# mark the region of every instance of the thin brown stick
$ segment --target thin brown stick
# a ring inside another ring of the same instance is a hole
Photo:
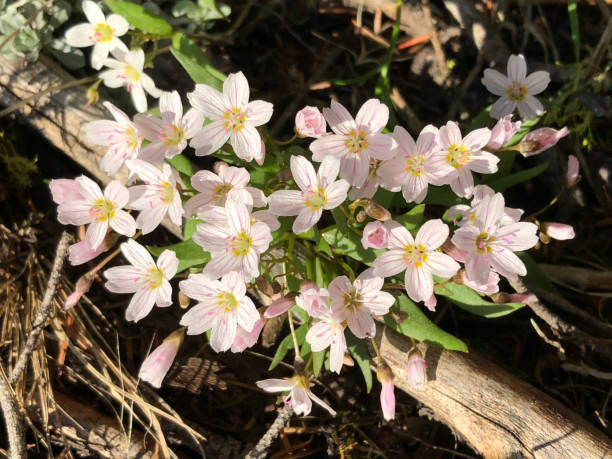
[[[245,459],[259,459],[265,457],[267,451],[270,447],[273,441],[277,438],[281,431],[286,425],[293,414],[293,409],[288,404],[280,410],[276,419],[275,420],[253,449],[245,456]]]
[[[17,401],[11,387],[8,382],[3,369],[0,369],[0,406],[2,410],[7,430],[7,434],[9,443],[9,450],[8,457],[11,459],[21,459],[26,457],[26,449],[25,444],[23,422]]]
[[[57,246],[55,258],[44,296],[39,308],[26,342],[8,379],[9,385],[14,385],[17,381],[25,369],[28,361],[38,341],[40,334],[43,329],[46,322],[53,309],[53,300],[57,284],[60,278],[61,271],[63,264],[69,245],[72,240],[72,236],[68,232],[64,231]]]

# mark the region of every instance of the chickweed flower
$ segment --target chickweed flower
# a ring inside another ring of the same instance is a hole
[[[283,397],[284,402],[292,407],[296,414],[305,416],[311,413],[312,405],[313,401],[328,411],[332,416],[336,416],[336,412],[322,400],[310,391],[310,381],[306,376],[297,374],[288,380],[284,379],[268,379],[256,382],[256,385],[267,392],[291,392],[288,396]]]

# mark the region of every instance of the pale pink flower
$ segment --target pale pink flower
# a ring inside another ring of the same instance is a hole
[[[548,236],[553,239],[560,240],[567,240],[575,238],[575,233],[574,228],[570,225],[560,223],[552,222],[544,222],[541,226],[541,230]]]
[[[304,156],[291,156],[290,165],[293,177],[301,191],[287,190],[275,191],[269,198],[271,212],[279,216],[297,216],[293,224],[293,232],[297,234],[305,232],[317,223],[321,217],[323,210],[330,210],[339,206],[346,200],[349,183],[344,180],[336,180],[340,166],[339,162],[334,157],[327,157],[321,164],[316,174],[312,164]]]
[[[380,396],[380,401],[384,419],[387,421],[393,420],[395,417],[395,401],[394,386],[393,382],[386,382],[382,384]]]
[[[171,366],[183,341],[185,332],[183,327],[168,335],[164,340],[144,361],[141,366],[138,374],[138,378],[151,384],[153,387],[160,388],[163,380]]]
[[[513,252],[529,249],[534,246],[538,241],[536,224],[523,222],[504,224],[504,198],[500,192],[491,197],[484,198],[477,207],[473,224],[463,226],[456,231],[452,238],[452,242],[460,249],[467,252],[467,259],[465,265],[467,277],[479,285],[487,284],[491,269],[508,278],[514,278],[518,275],[523,276],[527,273],[524,263]]]
[[[433,312],[435,312],[437,304],[437,299],[435,295],[436,294],[432,294],[429,299],[425,300],[424,302],[424,306],[429,310]]]
[[[251,178],[248,172],[245,168],[240,168],[229,166],[224,168],[217,174],[207,170],[201,170],[195,173],[191,178],[191,184],[199,193],[187,201],[184,206],[185,210],[185,215],[189,217],[193,214],[201,211],[209,206],[219,206],[224,207],[228,197],[231,197],[244,203],[248,206],[263,207],[266,205],[266,199],[261,190],[246,186]]]
[[[116,48],[110,51],[114,58],[107,58],[104,62],[104,66],[110,68],[100,73],[100,78],[102,78],[105,85],[110,88],[117,88],[125,86],[128,93],[130,93],[133,104],[137,111],[141,113],[147,111],[147,100],[145,91],[155,98],[160,97],[161,92],[150,77],[143,72],[145,57],[143,49],[124,51]]]
[[[264,223],[252,220],[250,213],[243,202],[230,199],[225,203],[225,213],[226,219],[223,225],[208,222],[198,224],[196,232],[193,236],[193,241],[211,253],[211,259],[206,265],[203,272],[212,278],[217,279],[232,271],[237,270],[244,282],[248,282],[253,278],[259,276],[259,255],[266,251],[272,238],[269,226]]]
[[[71,224],[77,226],[89,224],[86,233],[86,239],[93,250],[97,249],[103,242],[109,227],[118,233],[129,237],[133,236],[136,230],[136,224],[132,216],[123,210],[129,199],[129,193],[119,180],[111,181],[106,187],[103,194],[97,183],[84,176],[75,179],[81,199],[64,201],[58,207],[58,220],[64,224]]]
[[[68,310],[75,306],[79,301],[84,294],[88,292],[92,284],[95,277],[95,272],[90,271],[79,278],[75,286],[75,290],[67,297],[63,306],[63,310]]]
[[[427,380],[426,372],[427,366],[426,362],[418,352],[413,352],[409,357],[407,365],[407,376],[408,382],[411,388],[415,390],[422,390]]]
[[[319,321],[315,322],[308,331],[306,335],[306,341],[310,344],[312,352],[318,352],[330,347],[330,370],[339,374],[343,364],[344,354],[347,349],[346,339],[344,333],[345,324],[344,314],[332,310],[328,313],[322,316]]]
[[[145,185],[137,185],[130,188],[130,200],[129,207],[140,211],[136,221],[137,227],[141,229],[143,234],[147,234],[151,232],[160,224],[167,213],[173,223],[180,226],[182,222],[183,210],[180,195],[176,187],[176,178],[169,164],[163,164],[161,170],[146,161],[135,159],[125,161],[127,166],[131,173],[135,174],[143,181]]]
[[[295,119],[295,131],[299,137],[307,137],[318,138],[326,133],[326,120],[317,107],[307,106],[297,112]]]
[[[103,273],[107,280],[105,287],[113,293],[134,293],[125,314],[126,320],[136,322],[147,316],[155,304],[159,307],[169,307],[172,303],[172,288],[169,282],[176,273],[179,262],[174,251],[164,250],[155,262],[148,250],[135,241],[131,239],[120,245],[121,251],[130,264],[109,268]]]
[[[179,283],[181,292],[187,296],[200,302],[183,315],[179,324],[188,327],[187,335],[201,334],[212,328],[210,342],[211,346],[217,353],[230,349],[236,338],[238,325],[246,332],[251,332],[261,318],[253,302],[246,294],[246,287],[242,277],[237,272],[230,272],[218,280],[213,280],[205,274],[190,274],[188,279]]]
[[[117,48],[125,52],[128,51],[127,47],[118,37],[122,36],[128,31],[129,25],[127,21],[121,16],[117,14],[112,14],[106,17],[96,3],[92,1],[86,0],[82,2],[82,8],[88,22],[76,25],[67,30],[65,34],[66,41],[70,46],[77,47],[86,47],[93,46],[91,57],[91,66],[96,70],[101,68],[110,51]]]
[[[476,129],[463,138],[457,124],[449,120],[446,125],[440,128],[438,150],[431,160],[433,170],[441,170],[450,165],[453,169],[450,174],[446,176],[443,182],[450,184],[451,188],[458,196],[467,198],[471,196],[474,188],[474,183],[472,172],[490,174],[497,171],[498,157],[488,152],[482,150],[490,139],[491,131],[486,128]]]
[[[427,194],[429,184],[439,185],[446,183],[445,178],[456,171],[449,162],[436,160],[436,153],[438,149],[438,131],[433,125],[428,125],[421,132],[416,142],[408,132],[400,126],[395,127],[393,136],[397,144],[397,154],[392,160],[384,162],[378,169],[378,173],[386,187],[401,186],[403,196],[406,201],[419,203],[423,201]]]
[[[377,173],[378,166],[380,162],[376,160],[371,160],[369,172],[365,181],[361,187],[351,187],[348,194],[349,200],[355,200],[363,198],[367,198],[369,199],[373,198],[381,184],[381,177]],[[399,191],[400,187],[395,187],[394,191]]]
[[[489,151],[496,151],[501,149],[518,131],[522,125],[522,121],[512,122],[512,113],[499,119],[495,125],[491,130],[491,137],[486,147]]]
[[[556,130],[552,128],[545,127],[532,131],[523,138],[519,145],[519,152],[525,157],[534,156],[556,145],[559,140],[570,133],[566,126],[560,130]]]
[[[330,306],[329,304],[330,298],[328,290],[324,288],[318,288],[314,283],[310,283],[300,287],[300,293],[295,300],[296,304],[307,312],[309,316],[318,318],[330,313]]]
[[[263,315],[265,319],[276,317],[288,311],[292,306],[296,304],[296,300],[295,296],[282,296],[271,303],[266,309]]]
[[[249,86],[247,80],[241,71],[227,77],[223,85],[222,93],[208,85],[202,84],[197,84],[194,91],[187,95],[189,101],[193,107],[201,111],[212,122],[201,129],[193,138],[189,144],[195,149],[196,156],[209,155],[219,150],[229,139],[236,155],[240,158],[249,162],[254,159],[261,165],[265,154],[265,147],[256,127],[267,123],[271,118],[273,111],[273,105],[267,101],[257,100],[249,102]]]
[[[49,185],[53,201],[57,204],[62,204],[66,202],[82,200],[84,198],[79,191],[79,187],[75,179],[52,179]],[[60,223],[69,224],[64,222],[60,221]]]
[[[171,158],[180,153],[187,147],[187,140],[191,139],[202,127],[204,120],[204,115],[198,110],[191,108],[183,116],[183,107],[180,96],[176,90],[171,92],[162,92],[159,99],[159,106],[161,119],[148,114],[139,113],[135,116],[134,121],[142,134],[150,143],[142,148],[139,158],[156,164],[166,158]]]
[[[68,249],[69,255],[69,260],[72,265],[78,265],[83,264],[95,258],[102,253],[109,249],[104,242],[97,247],[99,248],[93,249],[90,244],[87,240],[83,240],[71,245],[70,245]]]
[[[359,338],[373,337],[377,331],[372,315],[382,316],[386,314],[394,303],[395,299],[390,293],[381,291],[385,279],[373,275],[373,269],[369,268],[360,274],[355,281],[351,283],[347,276],[340,276],[331,281],[328,287],[332,311],[343,317],[352,333]]]
[[[486,198],[490,198],[495,195],[495,191],[487,185],[476,185],[474,191],[470,206],[461,204],[450,207],[446,215],[449,219],[453,220],[453,223],[458,226],[463,226],[467,224],[473,224],[476,217],[476,210],[481,201]],[[505,224],[515,223],[519,221],[523,213],[523,209],[504,207],[504,215],[502,219],[502,223]]]
[[[251,347],[255,345],[263,328],[265,324],[264,320],[260,318],[254,325],[252,330],[248,331],[239,325],[237,327],[236,336],[231,346],[230,351],[233,353],[238,353],[242,352],[246,349]]]
[[[336,416],[336,412],[322,400],[310,391],[310,382],[306,376],[300,375],[296,375],[288,380],[284,379],[268,379],[256,382],[256,385],[267,392],[290,392],[289,396],[283,397],[284,402],[291,406],[297,415],[308,415],[311,411],[313,401],[328,411],[332,416]]]
[[[499,292],[499,284],[498,286],[500,280],[499,276],[496,272],[491,270],[485,284],[479,284],[475,282],[468,278],[465,271],[462,272],[462,280],[463,284],[469,287],[478,292],[482,293],[486,295],[491,295],[495,293]]]
[[[88,123],[84,126],[86,130],[86,138],[91,144],[104,146],[109,148],[100,162],[100,167],[102,171],[111,176],[117,173],[126,159],[136,158],[140,150],[143,138],[138,128],[125,113],[109,102],[104,102],[104,105],[111,114],[115,120],[96,120]]]
[[[330,108],[324,108],[323,113],[334,134],[324,135],[310,144],[310,149],[313,153],[313,161],[321,162],[325,158],[331,156],[341,160],[340,171],[340,177],[346,180],[353,186],[362,187],[367,178],[371,159],[385,160],[393,158],[395,147],[393,137],[381,133],[387,123],[389,115],[387,106],[376,99],[370,99],[363,104],[354,120],[350,113],[339,103],[332,99]]]
[[[382,222],[377,220],[377,221],[370,222],[364,227],[361,242],[364,249],[373,248],[377,249],[388,248],[389,236],[389,231],[386,225]]]
[[[568,162],[568,167],[566,175],[566,183],[567,187],[572,186],[578,182],[580,176],[579,175],[580,166],[577,157],[573,155],[569,155]]]
[[[490,112],[491,117],[498,119],[510,114],[517,108],[521,116],[530,121],[543,114],[544,110],[543,106],[535,96],[545,90],[550,81],[549,73],[545,71],[537,71],[528,75],[526,61],[522,55],[511,55],[507,64],[507,76],[494,69],[486,69],[481,81],[490,92],[501,97],[493,105]]]
[[[461,267],[449,256],[436,250],[446,241],[449,234],[449,228],[440,219],[430,220],[423,224],[414,238],[406,228],[397,223],[390,231],[389,250],[375,259],[373,266],[375,275],[382,277],[391,277],[405,270],[405,286],[409,297],[416,302],[429,300],[433,292],[433,274],[445,278],[451,278]]]

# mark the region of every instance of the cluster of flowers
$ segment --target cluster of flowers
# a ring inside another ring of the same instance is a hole
[[[88,141],[108,148],[99,166],[107,174],[116,175],[125,163],[129,172],[127,184],[115,179],[103,190],[88,177],[53,180],[50,185],[60,223],[78,226],[88,225],[81,240],[70,248],[70,263],[83,264],[114,246],[120,234],[129,238],[119,246],[129,265],[105,269],[106,288],[113,293],[132,293],[125,319],[136,322],[148,315],[154,306],[167,307],[173,303],[171,281],[180,263],[174,251],[166,250],[156,259],[135,238],[154,231],[166,216],[176,225],[195,215],[200,221],[192,239],[212,256],[201,273],[193,273],[178,283],[181,294],[198,302],[181,317],[182,328],[169,336],[144,362],[139,376],[159,388],[186,333],[194,335],[210,331],[210,346],[216,351],[240,352],[256,343],[266,319],[286,312],[296,303],[314,320],[305,338],[314,352],[330,348],[330,370],[340,373],[346,349],[345,328],[361,339],[375,336],[374,317],[386,315],[396,298],[382,290],[384,279],[404,272],[404,285],[409,298],[435,309],[434,276],[447,279],[457,275],[463,262],[462,283],[486,295],[498,291],[499,276],[510,278],[527,274],[525,266],[513,252],[533,247],[538,241],[538,225],[519,221],[523,211],[505,207],[504,196],[483,185],[475,186],[472,173],[495,174],[499,160],[495,154],[521,127],[510,115],[516,107],[525,117],[542,113],[542,105],[532,96],[545,89],[549,76],[541,71],[527,76],[523,56],[511,56],[507,77],[487,69],[483,83],[501,97],[491,111],[499,120],[492,130],[483,127],[463,135],[453,120],[440,127],[426,126],[415,140],[402,126],[383,134],[389,115],[387,107],[376,99],[367,100],[354,118],[340,103],[332,100],[330,108],[306,107],[296,115],[296,134],[316,139],[310,144],[313,163],[303,156],[290,157],[290,170],[298,190],[277,190],[269,196],[249,185],[249,171],[218,162],[214,171],[201,170],[191,177],[191,187],[198,192],[183,203],[186,187],[177,172],[165,161],[182,152],[189,144],[198,156],[214,154],[229,141],[239,159],[263,164],[266,148],[257,129],[272,117],[272,103],[250,100],[248,81],[241,72],[227,76],[222,92],[201,83],[187,97],[192,107],[185,113],[178,92],[160,92],[143,72],[143,50],[128,51],[118,37],[128,29],[123,17],[112,15],[106,18],[94,3],[86,0],[82,5],[90,23],[70,28],[66,37],[76,46],[94,46],[91,65],[113,67],[100,75],[109,87],[126,86],[138,111],[146,110],[145,90],[159,99],[160,117],[139,113],[132,119],[109,102],[104,104],[114,119],[95,121],[86,126]],[[371,199],[379,187],[401,193],[407,203],[420,203],[426,198],[429,185],[447,185],[461,198],[471,198],[471,204],[453,206],[447,213],[456,228],[451,238],[449,226],[438,218],[424,222],[415,237],[402,225],[389,219],[367,223],[363,231],[363,248],[387,249],[352,282],[345,275],[334,278],[326,289],[305,281],[297,296],[283,296],[261,314],[246,293],[246,284],[260,276],[260,256],[269,249],[273,231],[279,230],[278,216],[294,216],[293,233],[300,234],[317,224],[324,211],[339,207],[347,199]],[[285,399],[298,414],[309,414],[313,400],[335,415],[334,411],[310,391],[310,379],[302,372],[288,380],[270,379],[256,383],[268,392],[291,392]],[[545,128],[530,133],[516,148],[527,157],[555,144],[568,131]],[[393,373],[380,361],[378,375],[383,386],[381,402],[386,420],[394,417]],[[415,388],[423,387],[425,362],[417,350],[409,359],[409,375]],[[66,307],[72,307],[89,288],[94,274],[106,264],[106,259],[92,270],[67,301]],[[567,178],[572,184],[578,180],[577,161],[572,156]],[[556,227],[558,238],[569,237],[570,228]],[[122,60],[107,59],[108,53],[123,56]]]

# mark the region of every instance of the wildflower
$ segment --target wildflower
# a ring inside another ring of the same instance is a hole
[[[469,206],[461,204],[450,207],[446,215],[449,219],[453,220],[454,224],[458,226],[463,226],[467,224],[473,224],[476,217],[476,210],[478,206],[483,199],[491,197],[495,195],[495,191],[487,185],[477,185],[474,189],[472,200]],[[505,224],[515,223],[519,221],[523,213],[523,209],[504,207],[504,215],[501,222]]]
[[[393,384],[394,376],[392,370],[385,362],[382,362],[377,369],[377,378],[381,384],[382,388],[381,389],[380,398],[381,408],[383,412],[383,416],[386,421],[389,421],[395,418],[395,406],[394,383]]]
[[[288,380],[284,379],[268,379],[256,382],[256,385],[267,392],[285,392],[290,391],[289,396],[283,397],[284,402],[291,406],[296,414],[307,416],[311,411],[313,401],[328,411],[333,417],[337,413],[328,405],[310,391],[310,382],[306,376],[297,374]]]
[[[259,255],[266,251],[272,238],[270,229],[265,223],[253,221],[247,207],[242,202],[231,199],[226,202],[224,211],[226,218],[223,225],[206,222],[198,224],[196,232],[193,236],[193,241],[211,253],[211,259],[206,265],[203,272],[212,278],[217,279],[234,270],[238,271],[245,283],[259,275]]]
[[[318,222],[321,217],[323,210],[330,210],[336,208],[346,199],[349,183],[341,179],[336,181],[340,165],[334,157],[328,157],[321,163],[318,173],[315,173],[312,163],[302,156],[291,156],[290,166],[293,177],[301,191],[287,190],[276,191],[269,196],[270,210],[273,214],[281,216],[297,216],[293,224],[293,232],[297,234],[305,232]]]
[[[150,143],[143,148],[139,158],[155,164],[165,158],[171,158],[180,153],[187,147],[187,140],[191,139],[202,126],[204,119],[203,113],[191,107],[183,116],[183,107],[180,96],[176,90],[171,92],[162,92],[159,99],[159,107],[162,119],[146,114],[137,114],[134,119],[143,135]]]
[[[321,113],[318,108],[309,106],[307,106],[297,112],[295,119],[295,131],[298,136],[303,138],[306,137],[318,138],[326,133],[326,122],[324,117]]]
[[[350,113],[339,103],[332,99],[330,108],[324,108],[322,112],[334,133],[322,136],[310,144],[310,149],[313,153],[313,160],[319,162],[330,155],[341,160],[340,177],[346,180],[353,186],[362,187],[367,178],[371,158],[382,160],[391,159],[394,154],[395,145],[392,137],[381,133],[387,123],[389,114],[387,106],[375,99],[370,99],[363,104],[354,120]]]
[[[236,338],[238,325],[246,332],[251,332],[260,316],[252,301],[246,294],[246,287],[242,277],[237,272],[230,272],[218,280],[213,280],[205,274],[190,274],[188,279],[179,283],[180,289],[185,295],[200,302],[183,315],[179,324],[188,327],[187,335],[201,334],[212,328],[210,341],[211,347],[217,352],[229,350]]]
[[[543,106],[535,96],[545,90],[550,81],[549,73],[545,71],[537,71],[526,76],[527,66],[523,55],[511,55],[507,64],[507,75],[503,75],[499,71],[487,68],[481,81],[490,92],[501,97],[492,106],[490,114],[493,118],[499,119],[514,112],[517,107],[521,116],[528,120],[532,120],[544,113]]]
[[[185,332],[184,328],[180,328],[165,338],[161,345],[156,348],[145,360],[141,366],[138,374],[138,378],[151,384],[153,387],[160,388],[163,380],[171,366],[183,341]]]
[[[575,238],[575,233],[574,228],[570,225],[560,223],[546,222],[541,225],[541,230],[549,237],[553,239],[560,240],[567,240]]]
[[[319,288],[313,283],[308,283],[300,287],[300,293],[295,299],[297,306],[303,309],[312,317],[321,317],[330,312],[329,302],[330,298],[328,290],[324,288]]]
[[[378,221],[370,222],[364,227],[361,242],[364,249],[373,248],[379,249],[388,248],[389,236],[389,232],[385,224],[377,220]]]
[[[493,128],[491,130],[491,137],[486,147],[489,151],[496,151],[501,149],[514,135],[521,127],[522,121],[512,122],[512,115],[510,114],[500,118]]]
[[[107,151],[100,163],[100,167],[102,171],[111,176],[117,173],[126,159],[136,158],[140,150],[143,138],[138,128],[124,112],[109,102],[102,103],[112,115],[115,120],[97,120],[90,122],[85,125],[86,135],[87,140],[92,144],[108,147]]]
[[[570,132],[565,126],[560,130],[556,130],[552,128],[545,127],[532,131],[528,134],[525,137],[520,143],[518,147],[521,154],[525,157],[534,156],[554,146],[562,138],[568,135]]]
[[[359,338],[371,337],[375,335],[376,327],[371,315],[381,316],[387,313],[396,300],[390,293],[381,291],[385,279],[373,275],[373,269],[369,268],[360,274],[352,284],[346,276],[339,276],[332,280],[328,287],[332,311],[336,312],[345,319],[349,328],[354,335]]]
[[[433,125],[428,125],[420,133],[416,143],[410,134],[403,128],[397,125],[392,135],[397,143],[397,153],[394,159],[385,162],[378,168],[378,174],[381,178],[382,182],[388,186],[401,186],[403,196],[406,201],[420,203],[425,199],[428,189],[428,184],[442,185],[444,179],[455,171],[450,162],[437,161],[435,154],[438,150],[438,131]]]
[[[145,112],[147,109],[147,102],[145,91],[155,98],[160,97],[161,92],[150,77],[143,72],[145,58],[144,51],[140,49],[128,51],[126,52],[116,48],[110,52],[114,58],[108,58],[104,61],[104,65],[110,68],[100,73],[100,78],[102,78],[105,85],[110,88],[117,88],[125,86],[128,93],[130,93],[134,106],[138,112]]]
[[[102,253],[109,249],[104,242],[97,247],[99,248],[93,249],[87,240],[83,240],[71,245],[70,245],[68,249],[69,255],[69,260],[72,265],[79,265],[87,262],[95,258]]]
[[[500,274],[508,278],[514,278],[518,275],[524,276],[526,272],[525,264],[512,252],[529,249],[534,246],[538,241],[536,224],[523,222],[504,224],[503,220],[504,212],[504,198],[500,192],[493,196],[485,198],[477,207],[473,224],[463,226],[456,231],[451,240],[458,248],[467,252],[467,259],[465,265],[467,275],[469,279],[481,285],[487,283],[491,268]]]
[[[89,23],[82,23],[72,27],[66,31],[65,36],[67,42],[70,46],[77,47],[88,47],[93,45],[91,57],[91,64],[94,69],[100,69],[108,56],[109,52],[117,48],[125,52],[128,51],[127,47],[118,37],[122,36],[128,31],[129,25],[127,21],[121,16],[117,14],[112,14],[106,17],[96,3],[92,1],[86,0],[82,2],[82,9]]]
[[[199,193],[188,200],[185,204],[185,215],[189,216],[202,210],[209,206],[225,206],[227,198],[231,196],[235,199],[240,201],[248,205],[258,207],[264,207],[267,201],[261,190],[246,186],[251,178],[248,172],[245,168],[229,167],[224,168],[216,174],[210,171],[205,170],[201,170],[195,173],[191,178],[191,184]]]
[[[84,176],[75,179],[80,199],[68,200],[63,201],[58,207],[58,219],[62,224],[82,225],[89,224],[86,233],[86,240],[94,251],[102,244],[109,226],[118,233],[130,237],[134,235],[136,227],[133,217],[121,209],[128,203],[129,197],[128,190],[117,180],[111,181],[106,187],[103,194],[97,183]]]
[[[471,196],[474,188],[474,182],[471,171],[486,174],[497,172],[498,157],[488,152],[482,150],[490,139],[491,131],[486,128],[476,129],[463,138],[457,124],[451,120],[439,130],[439,151],[435,153],[431,161],[433,169],[441,170],[449,165],[454,169],[443,181],[450,184],[451,188],[458,196],[467,198]]]
[[[193,107],[201,111],[212,122],[201,129],[193,138],[189,144],[195,149],[196,156],[210,155],[220,149],[229,139],[236,155],[247,162],[255,159],[258,164],[263,164],[265,153],[262,140],[258,132],[255,128],[268,122],[273,112],[273,105],[267,101],[257,100],[249,102],[249,88],[247,80],[241,71],[228,76],[223,85],[223,93],[205,84],[197,84],[194,91],[187,95],[189,101]]]
[[[427,366],[426,362],[418,351],[410,353],[407,365],[407,376],[408,382],[410,386],[413,390],[422,390],[427,380],[426,372]]]
[[[378,168],[382,162],[371,157],[369,172],[365,181],[361,187],[351,187],[347,197],[351,200],[356,200],[364,198],[370,199],[373,198],[381,184],[381,177],[377,174]],[[401,187],[394,187],[392,191],[399,191]]]
[[[346,325],[343,314],[338,311],[331,310],[331,311],[321,316],[319,321],[315,322],[308,331],[306,335],[306,341],[310,344],[312,352],[318,352],[330,347],[330,370],[339,374],[343,364],[344,354],[347,348],[346,340],[344,334],[344,329]]]
[[[436,250],[446,241],[450,230],[440,219],[427,221],[419,230],[415,239],[406,228],[398,224],[390,230],[389,250],[375,259],[373,266],[375,275],[383,277],[389,277],[397,274],[405,270],[405,284],[408,295],[411,299],[418,302],[428,300],[433,293],[433,275],[450,279],[461,267],[451,257]]]
[[[113,293],[134,293],[125,314],[126,320],[137,322],[149,314],[155,304],[160,307],[169,307],[172,303],[172,290],[169,280],[173,278],[176,273],[179,263],[175,253],[170,250],[164,250],[155,262],[149,252],[141,245],[132,239],[120,245],[121,251],[130,264],[109,268],[103,273],[107,280],[105,287]]]
[[[237,327],[236,336],[229,350],[233,353],[238,353],[242,352],[246,349],[251,347],[255,345],[264,326],[265,322],[261,317],[254,325],[251,331],[247,331],[239,325]]]
[[[167,213],[173,223],[180,226],[182,222],[183,210],[180,195],[176,188],[176,180],[171,167],[167,164],[163,164],[161,170],[146,161],[135,159],[125,161],[128,169],[143,181],[145,185],[137,185],[130,188],[130,200],[129,207],[140,211],[136,221],[137,227],[142,229],[143,235],[151,232],[160,224]]]
[[[578,182],[580,177],[579,172],[580,166],[577,157],[573,155],[569,155],[568,162],[568,167],[566,175],[566,187],[570,187],[574,185]]]

